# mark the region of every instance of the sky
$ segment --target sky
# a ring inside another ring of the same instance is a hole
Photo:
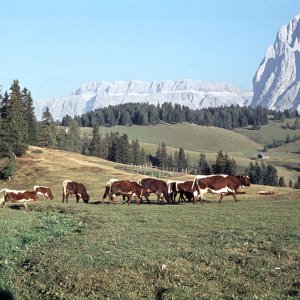
[[[34,99],[49,99],[66,96],[84,84],[92,81],[141,80],[149,81],[195,79],[219,82],[227,82],[239,87],[242,91],[252,89],[252,79],[265,54],[267,47],[274,42],[280,26],[286,24],[300,12],[300,0],[294,0],[102,0],[1,0],[0,32],[1,36],[0,67],[0,86],[3,92],[8,89],[15,78],[19,80],[21,88],[25,87],[30,90]]]

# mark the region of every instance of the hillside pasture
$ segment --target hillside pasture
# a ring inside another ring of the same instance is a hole
[[[152,126],[123,126],[105,127],[99,128],[102,136],[112,131],[117,132],[121,134],[126,133],[130,139],[138,139],[141,145],[147,153],[155,154],[159,143],[166,142],[168,152],[173,154],[181,147],[183,147],[192,165],[198,165],[200,152],[205,153],[208,161],[214,162],[218,151],[222,149],[224,153],[227,152],[230,157],[235,159],[239,173],[243,173],[246,167],[257,158],[259,152],[261,152],[264,144],[271,143],[273,139],[284,139],[289,132],[290,138],[295,134],[300,134],[300,129],[294,130],[285,128],[286,123],[277,122],[270,120],[270,124],[261,126],[261,130],[252,130],[249,128],[238,128],[232,131],[221,128],[195,125],[196,124],[163,124]],[[264,162],[274,165],[278,170],[278,176],[284,176],[287,182],[292,179],[294,183],[299,175],[298,168],[300,159],[299,142],[294,142],[278,148],[270,149],[269,153],[271,159]],[[82,132],[91,136],[92,128],[81,128]],[[286,120],[293,124],[294,119]],[[288,149],[294,149],[289,151]]]
[[[56,197],[51,201],[42,200],[29,204],[28,212],[21,206],[12,204],[6,209],[0,207],[0,245],[0,285],[3,291],[9,292],[18,299],[181,299],[297,299],[300,294],[299,268],[300,264],[299,246],[300,238],[299,227],[300,195],[298,191],[287,188],[253,186],[243,189],[247,194],[238,196],[239,202],[235,203],[231,196],[225,197],[224,203],[218,204],[218,195],[206,195],[204,204],[185,203],[174,205],[145,204],[139,205],[123,205],[119,197],[116,205],[99,205],[105,182],[112,177],[137,180],[141,176],[115,169],[116,164],[99,159],[61,151],[31,147],[25,156],[17,160],[18,170],[12,181],[0,185],[13,188],[28,189],[35,184],[43,184],[52,188]],[[67,203],[61,203],[62,181],[70,178],[84,182],[91,196],[90,204],[76,203],[74,198]],[[267,196],[257,195],[260,190],[274,191],[275,195]],[[193,178],[186,175],[180,179]]]

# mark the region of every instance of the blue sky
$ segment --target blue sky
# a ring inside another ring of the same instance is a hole
[[[229,82],[244,90],[252,88],[252,79],[265,53],[267,47],[274,42],[277,32],[281,25],[286,24],[300,11],[300,0],[131,0],[1,0],[0,30],[1,34],[0,75],[0,82],[3,86],[3,90],[7,90],[14,79],[18,79],[21,86],[29,89],[35,99],[49,99],[59,96],[66,96],[83,84],[92,81],[109,80],[107,81],[136,79],[149,81],[191,79]]]

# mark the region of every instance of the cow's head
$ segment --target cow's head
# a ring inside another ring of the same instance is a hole
[[[241,185],[246,186],[250,186],[251,184],[250,179],[248,175],[238,175],[238,177],[240,181]]]
[[[49,199],[52,200],[54,199],[54,196],[50,190],[49,192]]]
[[[88,203],[90,199],[90,196],[86,193],[83,197],[82,195],[82,200],[83,198],[84,203]]]

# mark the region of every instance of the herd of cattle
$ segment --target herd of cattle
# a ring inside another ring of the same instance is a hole
[[[199,199],[202,203],[204,195],[208,192],[215,194],[220,194],[220,203],[225,195],[232,195],[235,201],[237,201],[236,195],[240,194],[237,189],[241,186],[250,186],[251,184],[248,176],[244,175],[233,176],[229,175],[197,175],[194,180],[188,181],[170,181],[166,182],[160,179],[148,178],[144,178],[139,181],[123,180],[112,179],[107,182],[105,186],[105,190],[102,199],[102,205],[107,197],[110,202],[115,203],[115,196],[123,196],[123,202],[127,201],[129,205],[131,201],[134,197],[138,205],[143,202],[143,196],[149,204],[150,202],[149,197],[151,193],[157,195],[157,202],[164,201],[168,203],[176,203],[176,195],[180,194],[178,202],[183,201],[189,201],[195,204]],[[3,192],[3,196],[0,201],[4,207],[10,201],[14,203],[23,203],[27,210],[27,202],[36,201],[39,195],[43,195],[47,199],[53,199],[54,197],[49,187],[41,186],[34,186],[33,191],[2,189],[0,193]],[[86,190],[85,186],[81,183],[69,180],[63,181],[63,193],[62,202],[68,202],[69,195],[75,195],[77,204],[81,197],[85,203],[89,203],[90,197]]]

